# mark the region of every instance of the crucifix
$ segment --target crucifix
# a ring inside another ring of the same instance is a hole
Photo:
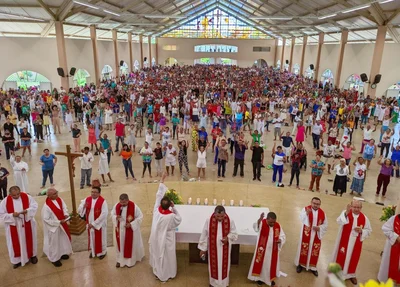
[[[70,145],[66,145],[66,152],[55,152],[56,155],[64,156],[67,157],[68,165],[68,169],[70,185],[72,205],[72,214],[70,223],[69,227],[71,234],[78,235],[79,235],[85,231],[86,227],[86,222],[80,218],[78,214],[77,214],[75,194],[74,183],[74,165],[73,161],[78,157],[82,157],[82,154],[78,153],[71,153],[71,149]]]

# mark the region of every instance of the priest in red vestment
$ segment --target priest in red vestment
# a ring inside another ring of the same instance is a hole
[[[386,282],[389,278],[393,280],[395,284],[400,284],[400,214],[396,214],[398,215],[393,216],[383,225],[382,229],[387,239],[385,245],[383,253],[380,267],[378,275],[378,280],[381,282]]]
[[[337,219],[337,223],[340,225],[337,239],[335,244],[332,261],[337,263],[342,267],[343,273],[343,278],[347,280],[348,279],[355,285],[357,285],[356,272],[361,253],[363,241],[370,236],[372,230],[369,219],[361,212],[362,206],[362,201],[353,200],[351,204],[348,204],[346,210],[343,211]]]
[[[229,276],[231,261],[231,249],[233,242],[237,240],[238,236],[234,221],[227,215],[223,206],[216,206],[214,212],[209,219],[206,220],[199,242],[198,247],[200,250],[200,257],[204,259],[208,252],[209,282],[210,286],[217,287],[224,287],[229,286]]]
[[[0,221],[3,221],[5,226],[7,247],[11,263],[13,264],[15,269],[26,264],[30,261],[33,265],[38,262],[37,255],[37,235],[36,222],[34,218],[37,211],[38,205],[36,201],[29,195],[24,192],[22,192],[18,186],[12,186],[9,190],[9,194],[0,204]]]
[[[317,265],[322,242],[321,241],[325,233],[326,233],[328,224],[326,216],[324,212],[320,207],[321,205],[321,200],[317,197],[313,197],[310,205],[303,208],[300,214],[300,218],[302,225],[296,258],[294,263],[297,267],[297,273],[302,272],[303,268],[312,272],[314,276],[318,276]]]
[[[78,214],[86,219],[87,224],[88,236],[88,248],[90,252],[89,258],[97,257],[102,260],[106,255],[107,251],[107,223],[108,209],[107,204],[105,200],[101,195],[101,187],[97,186],[92,186],[91,194],[92,195],[81,201],[80,205],[78,209]]]
[[[42,209],[43,230],[44,234],[43,251],[55,267],[62,267],[61,259],[66,261],[72,253],[71,238],[68,223],[70,216],[66,204],[58,195],[58,191],[54,188],[49,188],[47,191],[47,197]]]
[[[259,219],[253,226],[254,229],[258,234],[257,242],[255,251],[250,268],[248,276],[248,280],[256,281],[258,286],[262,286],[264,283],[270,286],[275,286],[275,281],[280,275],[280,252],[286,240],[285,234],[282,228],[278,222],[276,222],[277,217],[274,212],[268,212],[266,220],[264,217],[264,213],[261,214]]]
[[[144,250],[140,227],[143,219],[143,215],[140,208],[132,201],[130,201],[128,195],[124,193],[119,196],[119,201],[112,210],[112,219],[115,231],[116,239],[116,257],[117,261],[116,266],[117,268],[126,266],[129,267],[133,267],[137,262],[142,260],[144,256]]]

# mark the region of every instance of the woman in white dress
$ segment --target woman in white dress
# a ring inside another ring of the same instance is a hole
[[[136,140],[134,126],[134,124],[131,124],[128,129],[127,132],[127,141],[125,142],[133,152],[135,152]]]
[[[111,175],[109,169],[107,153],[102,146],[99,149],[99,168],[98,170],[100,175],[101,175],[103,182],[103,186],[107,186],[104,175],[107,174],[108,177],[111,183],[115,181],[111,178]]]
[[[29,167],[27,163],[21,160],[21,156],[17,155],[14,155],[14,151],[13,153],[12,151],[10,159],[10,163],[12,167],[14,172],[14,176],[15,184],[24,192],[29,193],[29,189],[27,172],[29,171]]]
[[[105,121],[106,129],[108,130],[112,130],[113,119],[112,117],[113,113],[112,109],[108,106],[107,106],[104,111],[105,117]]]
[[[73,116],[70,110],[69,109],[66,111],[65,118],[65,122],[67,126],[69,132],[73,131],[72,130],[73,120]]]

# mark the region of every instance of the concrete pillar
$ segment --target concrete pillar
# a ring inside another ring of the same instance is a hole
[[[143,59],[144,61],[143,56],[143,36],[141,35],[139,35],[139,42],[140,58],[140,67],[142,70],[144,66],[143,65]]]
[[[151,36],[148,36],[148,58],[149,56],[148,61],[148,67],[151,67],[152,65],[152,53],[151,49],[152,47],[151,40]]]
[[[117,34],[117,30],[113,29],[112,32],[113,47],[114,53],[115,71],[116,71],[115,74],[117,80],[119,79],[120,75],[120,67],[118,53],[118,49]]]
[[[155,41],[155,60],[157,66],[158,64],[158,39],[156,36]]]
[[[378,26],[377,33],[377,35],[372,60],[371,69],[370,73],[369,80],[372,84],[376,75],[380,73],[380,69],[381,65],[383,52],[384,48],[387,29],[387,26]],[[371,98],[375,98],[376,94],[376,89],[372,89],[371,86],[368,86],[367,95],[371,95]]]
[[[275,67],[276,67],[278,59],[277,58],[278,43],[279,39],[277,38],[275,38],[275,42],[274,44],[275,48],[274,52],[275,50],[274,55],[274,62],[272,66]]]
[[[284,61],[284,57],[286,42],[286,38],[283,38],[282,41],[282,47],[281,62],[281,70],[284,70],[285,63]]]
[[[292,73],[293,63],[293,55],[295,43],[295,37],[292,37],[291,42],[290,60],[289,61],[289,72]],[[301,76],[301,73],[300,74]]]
[[[317,54],[316,63],[314,67],[314,80],[318,81],[319,77],[320,65],[320,60],[321,56],[322,46],[324,43],[324,35],[326,35],[322,32],[320,32],[319,35],[318,47]]]
[[[95,75],[95,82],[97,87],[101,86],[100,85],[100,73],[98,56],[97,39],[96,27],[95,25],[91,25],[90,28],[90,36],[92,44],[93,54],[94,67]]]
[[[130,71],[133,71],[134,69],[133,52],[132,49],[132,33],[130,32],[128,32],[128,44],[129,60],[129,65]]]
[[[335,78],[336,78],[335,83],[335,87],[340,88],[341,86],[341,76],[343,61],[345,48],[347,43],[348,37],[348,30],[342,30],[340,45],[339,55],[337,65],[336,75]]]
[[[304,66],[305,56],[305,52],[307,45],[308,36],[306,35],[304,35],[303,38],[302,53],[300,65],[300,70],[299,74],[302,75],[304,75]]]
[[[67,62],[66,50],[65,43],[63,27],[63,22],[59,21],[55,21],[56,40],[57,46],[58,57],[59,67],[61,67],[64,71],[64,73],[65,77],[61,77],[61,86],[62,86],[64,90],[68,91],[69,89],[69,78],[67,77],[69,74]]]

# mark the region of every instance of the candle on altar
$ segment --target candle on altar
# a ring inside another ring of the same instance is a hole
[[[230,200],[230,206],[234,206],[234,200]]]
[[[225,207],[225,200],[223,199],[221,203],[223,207],[224,205]]]
[[[200,203],[200,198],[197,198],[196,200],[196,204],[199,205]]]
[[[243,200],[240,200],[239,202],[239,206],[243,206]]]
[[[188,202],[189,205],[193,204],[192,203],[192,199],[193,198],[189,197]]]
[[[215,199],[213,199],[213,205],[217,205],[217,200]]]
[[[204,203],[204,205],[208,205],[208,198],[205,198]]]

